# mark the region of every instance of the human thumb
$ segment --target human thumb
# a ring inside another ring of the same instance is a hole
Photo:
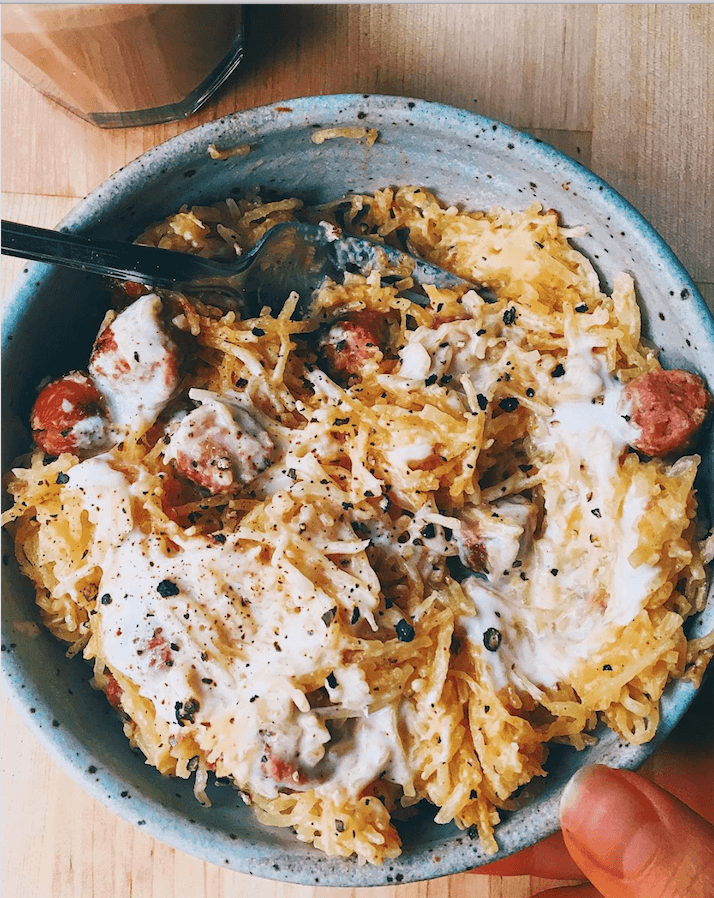
[[[634,773],[593,764],[578,771],[566,786],[560,804],[560,820],[566,846],[583,873],[605,898],[712,898],[714,894],[714,827],[673,796]]]

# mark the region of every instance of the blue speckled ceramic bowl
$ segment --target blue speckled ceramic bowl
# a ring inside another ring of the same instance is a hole
[[[662,348],[664,364],[696,370],[714,385],[714,323],[687,273],[653,228],[617,193],[580,165],[539,141],[499,123],[455,108],[404,98],[350,95],[305,98],[236,114],[199,127],[153,149],[115,174],[83,201],[62,222],[63,229],[130,241],[147,225],[189,203],[207,203],[261,185],[265,196],[298,196],[309,202],[324,201],[348,191],[369,192],[385,186],[410,183],[431,188],[444,200],[475,210],[496,205],[521,210],[535,199],[558,210],[564,225],[587,225],[588,234],[574,242],[592,260],[608,291],[617,272],[628,271],[635,277],[644,314],[645,334]],[[34,637],[16,623],[36,619],[32,590],[11,560],[5,571],[2,610],[5,685],[28,724],[63,767],[102,803],[155,837],[202,859],[252,875],[300,883],[352,887],[421,880],[463,871],[487,861],[478,844],[453,826],[437,827],[426,812],[402,828],[404,854],[378,868],[326,857],[282,831],[261,826],[233,789],[211,787],[212,808],[204,809],[194,800],[190,783],[164,778],[130,750],[107,700],[88,686],[90,671],[79,659],[67,660],[60,645],[44,631]],[[94,299],[99,280],[33,262],[17,281],[6,303],[2,337],[3,419],[2,471],[30,444],[27,422],[35,387],[44,376],[61,374],[84,363],[103,312]],[[667,689],[658,739],[643,748],[626,745],[606,730],[596,746],[581,753],[554,750],[544,791],[528,807],[506,818],[497,830],[501,858],[531,844],[556,830],[559,793],[572,772],[586,761],[636,768],[672,728],[694,696],[691,685],[679,681]],[[318,146],[310,140],[316,127],[358,125],[379,129],[379,140],[371,147],[364,141],[334,138]],[[711,441],[701,476],[700,492],[713,518]],[[250,155],[214,161],[206,151],[210,143],[225,148],[248,143]],[[714,599],[692,626],[695,633],[714,626]]]

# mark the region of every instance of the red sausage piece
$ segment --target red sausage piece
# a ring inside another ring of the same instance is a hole
[[[31,416],[31,425],[36,444],[49,455],[57,456],[65,452],[81,454],[89,450],[100,448],[106,441],[106,412],[103,398],[90,377],[84,373],[74,371],[45,386],[36,399]]]
[[[367,362],[380,353],[379,343],[382,326],[381,317],[374,313],[362,312],[341,320],[332,325],[327,334],[320,342],[320,347],[323,351],[326,359],[329,373],[334,374],[360,375]]]
[[[631,405],[631,420],[642,431],[634,444],[635,448],[649,456],[661,456],[687,449],[705,421],[712,406],[712,398],[702,378],[695,374],[680,369],[672,370],[657,369],[637,377],[625,387],[625,397]]]
[[[233,489],[240,484],[248,484],[271,464],[274,446],[267,433],[246,410],[223,401],[218,396],[207,391],[193,390],[188,395],[202,403],[172,428],[164,454],[166,461],[173,461],[180,474],[214,494]]]

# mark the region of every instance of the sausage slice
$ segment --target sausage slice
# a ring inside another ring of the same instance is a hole
[[[353,313],[352,315],[333,324],[321,340],[319,345],[324,355],[328,372],[331,376],[340,378],[361,374],[366,364],[372,360],[381,358],[380,341],[383,324],[381,316],[368,312]]]
[[[107,420],[104,400],[91,378],[83,372],[75,371],[46,385],[37,396],[31,415],[31,426],[36,444],[49,455],[57,456],[65,452],[83,455],[104,447],[107,440]]]
[[[712,407],[712,397],[703,379],[697,375],[680,369],[670,370],[658,369],[637,377],[626,386],[624,396],[631,408],[630,419],[640,430],[640,435],[634,443],[634,447],[648,456],[661,456],[686,450],[690,445],[706,420]]]

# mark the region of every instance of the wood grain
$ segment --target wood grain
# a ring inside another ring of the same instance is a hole
[[[216,97],[186,122],[105,132],[73,116],[37,93],[3,63],[1,104],[3,217],[53,227],[83,197],[113,172],[149,148],[196,125],[234,111],[305,95],[355,92],[409,95],[462,107],[507,122],[557,146],[610,181],[651,220],[690,269],[714,309],[712,141],[714,130],[714,7],[708,5],[433,4],[251,5],[246,58]],[[234,898],[474,898],[524,898],[549,884],[526,877],[510,879],[464,875],[423,883],[366,890],[311,888],[258,880],[210,865],[174,850],[119,819],[83,791],[49,756],[3,697],[2,811],[2,891],[11,898]],[[2,294],[25,263],[3,257]]]
[[[597,46],[594,89],[598,102],[594,104],[592,165],[595,170],[637,207],[670,244],[695,280],[714,284],[714,180],[711,173],[714,156],[714,7],[707,4],[679,6],[634,4],[603,6],[598,17]]]

